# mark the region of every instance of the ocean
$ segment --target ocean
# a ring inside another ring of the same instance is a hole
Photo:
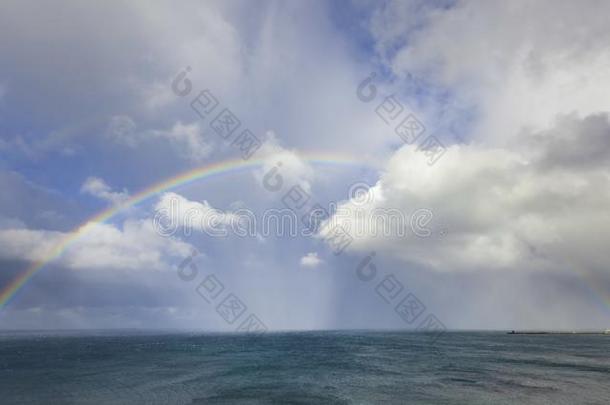
[[[330,331],[269,333],[260,336],[232,334],[102,332],[76,332],[0,333],[0,403],[8,404],[366,404],[610,404],[610,336],[580,335],[510,335],[500,332],[446,332],[433,342],[427,334],[403,332]]]

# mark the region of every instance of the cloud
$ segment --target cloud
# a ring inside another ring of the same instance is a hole
[[[151,132],[153,136],[167,140],[176,151],[179,156],[188,160],[194,163],[200,163],[206,160],[212,151],[212,145],[204,140],[203,133],[198,123],[184,124],[180,122],[176,122],[169,130],[161,131],[156,130]]]
[[[71,269],[90,271],[98,269],[109,270],[134,271],[167,270],[171,268],[176,260],[186,257],[192,250],[191,245],[173,238],[163,237],[157,234],[150,220],[126,220],[121,228],[108,224],[98,223],[89,225],[88,230],[68,246],[65,252],[55,263]],[[0,257],[5,260],[17,260],[33,262],[43,260],[53,253],[57,247],[63,246],[65,241],[73,235],[54,231],[23,229],[0,229]]]
[[[453,144],[449,131],[435,122],[437,118],[464,122],[464,109],[472,115],[462,143],[451,145],[436,166],[428,167],[423,156],[412,147],[404,146],[393,155],[374,188],[377,199],[357,208],[354,201],[345,201],[342,207],[365,213],[364,217],[342,218],[345,226],[357,227],[369,221],[374,208],[396,208],[406,216],[421,206],[429,209],[435,214],[432,222],[448,228],[446,235],[405,240],[394,236],[374,236],[370,234],[356,237],[351,249],[362,251],[373,249],[383,250],[404,261],[440,271],[539,270],[563,270],[576,267],[584,271],[603,273],[610,263],[610,259],[599,241],[609,236],[610,222],[603,201],[608,199],[610,131],[606,111],[610,111],[610,103],[602,90],[610,84],[610,75],[604,67],[610,62],[610,48],[606,39],[610,33],[598,6],[561,2],[541,1],[534,5],[525,1],[497,4],[474,0],[466,0],[451,4],[426,5],[419,2],[390,2],[374,10],[367,24],[380,60],[398,78],[406,82],[423,83],[422,99],[430,101],[426,106],[427,121],[443,129],[435,135]],[[579,26],[578,36],[564,29],[565,25]],[[540,24],[541,19],[549,20],[549,24]]]
[[[430,85],[443,87],[445,96],[436,100],[431,109],[455,109],[454,103],[463,103],[477,117],[468,138],[488,143],[503,143],[515,137],[522,131],[541,131],[551,126],[558,114],[578,113],[581,117],[610,109],[610,102],[604,91],[610,84],[610,72],[605,68],[610,62],[610,47],[607,40],[610,30],[604,17],[610,10],[610,4],[592,1],[575,2],[538,1],[534,4],[525,0],[499,3],[476,0],[462,0],[448,7],[441,3],[434,7],[418,7],[419,2],[407,2],[395,1],[377,11],[369,24],[372,35],[389,68],[401,78],[414,77]],[[404,24],[379,24],[381,14],[394,21],[409,21]],[[566,30],[566,26],[576,27],[578,33]],[[425,12],[413,13],[414,7]]]
[[[193,230],[206,233],[212,236],[223,236],[226,230],[225,227],[229,226],[236,222],[239,218],[234,214],[221,211],[211,206],[207,201],[199,202],[190,200],[178,194],[171,192],[166,192],[159,199],[155,207],[155,215],[154,220],[155,228],[162,234],[172,234],[180,230],[184,231],[184,235],[190,235]]]
[[[433,215],[430,225],[439,224],[447,228],[447,234],[441,237],[437,234],[422,238],[412,236],[406,239],[392,235],[377,236],[370,233],[357,236],[350,248],[358,251],[383,250],[402,260],[440,271],[473,271],[506,270],[510,271],[553,270],[561,271],[575,267],[593,272],[602,272],[610,266],[610,257],[602,244],[610,235],[610,219],[606,202],[610,200],[610,125],[607,113],[583,118],[572,116],[560,118],[553,129],[525,136],[521,149],[491,148],[476,144],[451,146],[436,165],[428,167],[424,154],[409,146],[402,147],[391,159],[377,184],[373,188],[376,198],[362,207],[362,202],[346,201],[342,206],[365,215],[332,219],[350,229],[357,229],[362,221],[372,221],[370,214],[374,208],[398,209],[408,218],[409,214],[422,207],[430,209]]]
[[[265,176],[275,167],[279,176],[281,176],[282,184],[290,187],[299,185],[308,193],[311,189],[311,183],[314,178],[314,171],[304,158],[301,157],[298,151],[284,148],[280,143],[273,131],[268,131],[263,143],[256,156],[263,161],[263,167],[256,174],[257,181],[264,183]]]
[[[114,205],[119,205],[129,198],[128,190],[119,191],[121,192],[112,191],[111,187],[102,179],[97,177],[88,177],[81,187],[81,193],[88,194],[106,201],[110,202]]]
[[[166,1],[150,7],[120,2],[114,5],[77,5],[62,0],[51,7],[27,2],[2,4],[0,14],[0,49],[10,63],[6,65],[0,80],[6,92],[4,114],[11,117],[11,123],[0,132],[20,134],[19,139],[29,153],[25,157],[41,159],[58,151],[87,155],[90,149],[95,148],[100,156],[117,151],[104,143],[109,116],[113,127],[118,125],[133,132],[116,137],[132,146],[137,142],[125,135],[137,136],[133,123],[164,139],[155,148],[164,151],[167,160],[185,159],[187,163],[202,161],[208,151],[207,146],[193,135],[191,125],[178,123],[195,119],[188,105],[178,105],[176,96],[171,93],[170,80],[187,63],[193,67],[192,79],[196,84],[212,83],[222,89],[232,87],[241,72],[241,45],[234,26],[236,15],[221,2],[187,2],[179,10]],[[177,159],[168,156],[166,142],[176,144]],[[150,149],[146,148],[138,154],[150,156]],[[46,40],[53,42],[51,47],[40,46]],[[13,37],[9,42],[5,34],[12,31]],[[103,31],[111,31],[113,35],[99,35]],[[134,160],[142,157],[132,153]],[[56,15],[52,22],[48,15]]]
[[[177,239],[163,237],[157,234],[150,220],[127,220],[123,224],[121,229],[111,225],[103,224],[96,224],[93,229],[80,240],[76,247],[70,249],[65,260],[69,267],[78,269],[103,268],[144,271],[157,270],[168,270],[175,264],[175,260],[186,257],[193,250],[190,245]]]
[[[174,151],[176,156],[189,162],[197,164],[206,160],[209,156],[213,148],[211,142],[204,141],[204,133],[199,123],[184,124],[179,121],[175,122],[170,128],[162,129],[142,130],[138,131],[136,124],[131,117],[123,115],[120,115],[111,117],[108,129],[106,133],[109,138],[118,144],[124,145],[132,149],[156,142],[164,147],[168,144],[170,148]]]
[[[5,228],[0,231],[0,239],[1,243],[0,252],[1,259],[16,260],[22,260],[34,262],[42,259],[54,249],[61,241],[67,235],[56,231],[32,230],[20,228]]]
[[[300,259],[300,265],[303,267],[311,268],[315,268],[319,266],[323,263],[323,260],[318,257],[318,253],[316,252],[311,252],[309,253],[308,253]]]
[[[127,153],[120,148],[131,147],[128,163],[146,173],[174,169],[207,160],[217,137],[209,127],[209,120],[199,120],[189,104],[200,90],[209,89],[221,103],[217,109],[230,108],[245,126],[261,139],[269,129],[276,132],[284,144],[296,149],[356,152],[362,157],[386,151],[389,143],[396,140],[391,131],[380,131],[375,138],[369,135],[380,127],[376,115],[353,95],[362,70],[354,64],[344,39],[335,28],[326,3],[280,5],[271,1],[257,5],[188,1],[178,8],[167,2],[146,6],[126,3],[116,7],[97,4],[75,6],[68,2],[60,2],[51,7],[24,3],[3,5],[0,27],[13,35],[11,41],[0,39],[0,46],[9,61],[2,82],[7,88],[6,104],[12,117],[11,129],[22,135],[24,147],[40,159],[60,150],[87,158],[98,166],[108,165],[112,158]],[[188,78],[194,89],[186,98],[171,93],[171,81],[187,66],[191,68]],[[40,37],[54,42],[53,49],[39,48]],[[304,19],[304,24],[295,26],[292,22],[296,18]],[[58,21],[50,22],[46,15],[58,15]],[[65,30],[80,32],[78,36],[66,35]],[[98,34],[109,29],[113,32],[110,36]],[[324,60],[325,64],[312,64],[311,60]],[[87,72],[87,80],[83,79],[82,72]]]

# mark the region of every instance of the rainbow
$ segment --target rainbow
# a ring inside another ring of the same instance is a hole
[[[4,288],[0,292],[0,310],[2,310],[31,279],[50,262],[60,257],[71,245],[89,232],[98,224],[107,221],[125,209],[139,204],[163,192],[200,180],[247,171],[262,167],[267,161],[261,160],[245,161],[241,159],[233,159],[214,163],[193,169],[165,179],[146,188],[133,195],[121,204],[117,206],[113,206],[94,215],[78,226],[72,231],[46,255],[33,263]],[[299,155],[308,163],[314,165],[340,165],[356,167],[372,167],[363,160],[334,154],[314,153],[300,153]],[[598,283],[592,280],[591,276],[584,271],[578,271],[584,281],[591,280],[585,283],[587,290],[593,292],[595,297],[606,314],[610,314],[610,298],[606,298],[607,294],[598,287]]]
[[[4,308],[11,299],[48,263],[58,258],[76,241],[92,230],[97,224],[105,222],[123,210],[141,203],[163,192],[200,180],[247,171],[262,167],[265,162],[264,160],[251,160],[233,159],[210,164],[181,173],[173,177],[167,178],[144,189],[135,194],[118,206],[113,206],[98,213],[88,219],[73,230],[56,246],[42,258],[31,264],[25,271],[20,274],[0,292],[0,309]],[[348,157],[335,154],[313,153],[299,153],[303,160],[313,165],[329,165],[366,166],[363,160],[358,160]]]

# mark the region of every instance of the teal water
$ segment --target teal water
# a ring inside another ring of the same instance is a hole
[[[258,404],[379,404],[610,404],[610,336],[560,335],[533,336],[498,333],[445,333],[434,343],[424,334],[397,332],[295,332],[291,333],[270,333],[260,336],[217,334],[136,334],[111,335],[102,333],[92,336],[41,333],[37,335],[8,333],[0,333],[0,403],[5,404],[230,404],[235,403]]]

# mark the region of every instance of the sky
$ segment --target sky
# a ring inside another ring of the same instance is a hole
[[[0,329],[186,329],[211,331],[260,330],[359,329],[605,329],[610,327],[610,96],[610,50],[609,3],[602,1],[366,1],[186,1],[145,2],[5,1],[0,5],[0,287]],[[13,294],[10,289],[20,277],[24,284]],[[312,222],[312,209],[325,215]]]

